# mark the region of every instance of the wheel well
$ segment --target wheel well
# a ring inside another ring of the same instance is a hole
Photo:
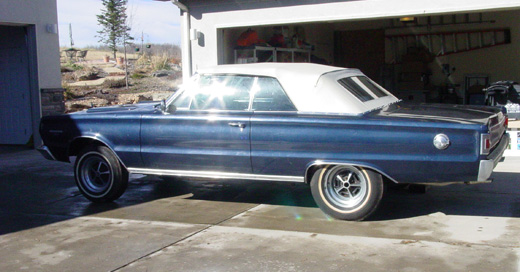
[[[314,165],[310,167],[306,170],[305,177],[305,182],[306,184],[310,184],[312,178],[315,172],[320,169],[328,165]]]
[[[77,156],[81,150],[87,146],[92,145],[106,146],[105,144],[100,141],[94,139],[88,138],[77,138],[71,143],[69,147],[68,156]]]
[[[305,176],[305,183],[309,185],[315,172],[324,167],[328,166],[341,165],[341,163],[337,164],[331,163],[332,164],[314,165],[310,166],[306,171]],[[384,182],[394,184],[398,183],[397,182],[393,180],[388,176],[380,171],[376,169],[359,165],[352,164],[352,166],[363,168],[373,171],[382,176]]]

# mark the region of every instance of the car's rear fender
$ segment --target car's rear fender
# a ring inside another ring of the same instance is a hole
[[[321,160],[317,160],[308,164],[306,168],[304,182],[309,184],[315,171],[327,165],[345,165],[357,167],[367,169],[369,169],[378,173],[389,180],[395,183],[400,183],[379,168],[377,166],[365,163],[346,161]]]

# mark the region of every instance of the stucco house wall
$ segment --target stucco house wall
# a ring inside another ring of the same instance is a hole
[[[59,40],[58,33],[48,33],[46,29],[47,24],[57,24],[57,7],[56,0],[2,0],[0,3],[0,24],[25,26],[30,25],[34,25],[36,34],[37,57],[38,67],[38,83],[40,88],[61,88],[61,83],[59,57]]]

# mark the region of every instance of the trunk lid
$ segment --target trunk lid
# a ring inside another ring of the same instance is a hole
[[[449,123],[454,124],[470,124],[483,126],[487,126],[487,131],[483,131],[482,142],[483,148],[486,144],[485,139],[489,139],[488,149],[490,150],[497,145],[506,129],[505,121],[507,117],[504,113],[503,109],[499,107],[460,105],[436,104],[408,104],[400,102],[370,113],[367,115],[376,118],[390,118],[396,120],[417,120],[417,122]]]
[[[373,112],[368,115],[403,119],[416,119],[424,121],[464,124],[469,124],[488,125],[488,123],[495,124],[501,121],[499,117],[503,115],[500,108],[495,107],[460,105],[436,104],[408,104],[400,102],[389,106],[378,111]]]

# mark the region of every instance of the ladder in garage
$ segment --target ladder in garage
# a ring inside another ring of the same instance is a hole
[[[511,43],[511,38],[510,29],[505,28],[499,29],[480,30],[470,31],[446,32],[431,33],[387,35],[386,38],[391,41],[393,55],[395,62],[400,62],[402,56],[406,54],[409,47],[422,47],[427,48],[430,53],[435,56],[442,56],[487,48]]]

